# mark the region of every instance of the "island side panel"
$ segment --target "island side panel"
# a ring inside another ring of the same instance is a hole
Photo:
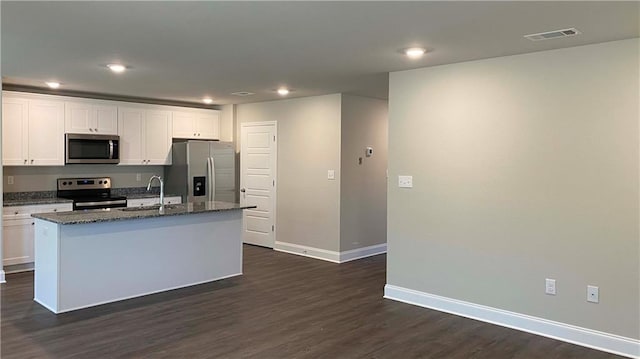
[[[62,312],[216,280],[242,274],[242,210],[215,212],[192,215],[160,217],[132,220],[60,226],[60,266],[59,311]]]
[[[35,219],[35,235],[34,239],[35,263],[34,286],[34,300],[55,313],[58,313],[58,264],[59,254],[58,250],[59,246],[59,225],[54,223],[38,219]]]

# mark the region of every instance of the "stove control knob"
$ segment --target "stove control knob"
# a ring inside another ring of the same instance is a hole
[[[104,182],[100,181],[99,180],[99,184],[102,184]]]
[[[64,182],[61,184],[66,185],[67,185],[67,182]]]

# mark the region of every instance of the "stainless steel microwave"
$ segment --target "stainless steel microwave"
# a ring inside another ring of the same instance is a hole
[[[115,164],[119,163],[119,136],[115,135],[100,135],[78,134],[65,134],[65,142],[66,164]]]

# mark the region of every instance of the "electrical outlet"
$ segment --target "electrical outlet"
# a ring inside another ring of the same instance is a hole
[[[141,175],[142,174],[138,173],[136,175],[136,181],[139,181],[137,182],[141,181]]]
[[[398,186],[401,188],[411,188],[413,187],[412,182],[412,176],[398,176]]]
[[[595,303],[599,303],[599,287],[595,286],[588,285],[587,288],[587,301],[590,302]]]
[[[14,183],[14,176],[7,176],[7,184],[9,185],[13,185]]]
[[[330,180],[334,180],[335,178],[335,170],[328,170],[327,177]]]
[[[556,295],[556,280],[547,278],[545,281],[545,293],[551,295]]]

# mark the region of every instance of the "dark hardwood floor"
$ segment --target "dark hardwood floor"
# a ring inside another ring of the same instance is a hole
[[[33,275],[29,273],[9,275],[7,284],[2,285],[1,355],[3,359],[20,358],[335,358],[579,358],[612,358],[616,356],[513,330],[381,298],[385,281],[385,256],[381,255],[339,265],[245,245],[244,275],[240,277],[110,304],[55,316],[33,301]]]

